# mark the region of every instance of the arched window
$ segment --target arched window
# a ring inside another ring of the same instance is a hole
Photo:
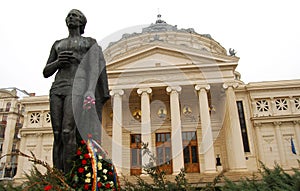
[[[11,102],[8,102],[6,105],[6,110],[4,111],[9,112],[11,107]]]

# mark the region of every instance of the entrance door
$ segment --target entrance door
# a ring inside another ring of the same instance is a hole
[[[130,138],[131,142],[130,144],[131,158],[131,167],[130,171],[131,175],[140,175],[142,170],[142,160],[141,139],[141,135],[139,134],[132,134]]]
[[[189,173],[194,173],[199,172],[199,165],[198,154],[198,150],[197,141],[196,132],[184,132],[182,133],[183,145],[184,161],[185,171]]]
[[[160,170],[162,170],[167,174],[172,174],[172,162],[171,143],[171,134],[169,133],[157,133],[156,136],[156,151],[157,161],[157,165],[159,165]]]

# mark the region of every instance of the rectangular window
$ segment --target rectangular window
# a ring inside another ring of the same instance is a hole
[[[237,105],[239,118],[241,131],[243,144],[244,150],[244,152],[250,152],[249,142],[247,132],[247,130],[245,116],[243,106],[243,102],[241,101],[237,101]]]
[[[171,133],[156,133],[156,148],[157,164],[161,170],[165,171],[166,174],[171,174],[172,172],[172,161],[171,142]]]
[[[196,132],[194,131],[189,131],[187,132],[182,132],[183,151],[184,162],[185,170],[186,172],[191,173],[199,172],[199,165],[198,152],[198,148]]]
[[[142,158],[141,141],[141,135],[139,134],[133,134],[131,135],[130,136],[130,144],[131,162],[131,175],[137,175],[141,174]]]

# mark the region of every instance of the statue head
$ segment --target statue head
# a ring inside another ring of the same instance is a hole
[[[73,16],[74,15],[78,16],[79,17],[80,33],[81,34],[85,33],[84,32],[85,26],[87,22],[87,20],[84,14],[80,11],[76,9],[72,9],[68,14],[65,21],[66,21],[66,23],[68,27],[70,26],[69,23],[69,18]]]

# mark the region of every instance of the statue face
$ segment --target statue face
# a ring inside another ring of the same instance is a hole
[[[69,28],[73,28],[80,27],[82,24],[82,20],[81,16],[77,11],[71,10],[67,16],[66,19],[66,23]]]

